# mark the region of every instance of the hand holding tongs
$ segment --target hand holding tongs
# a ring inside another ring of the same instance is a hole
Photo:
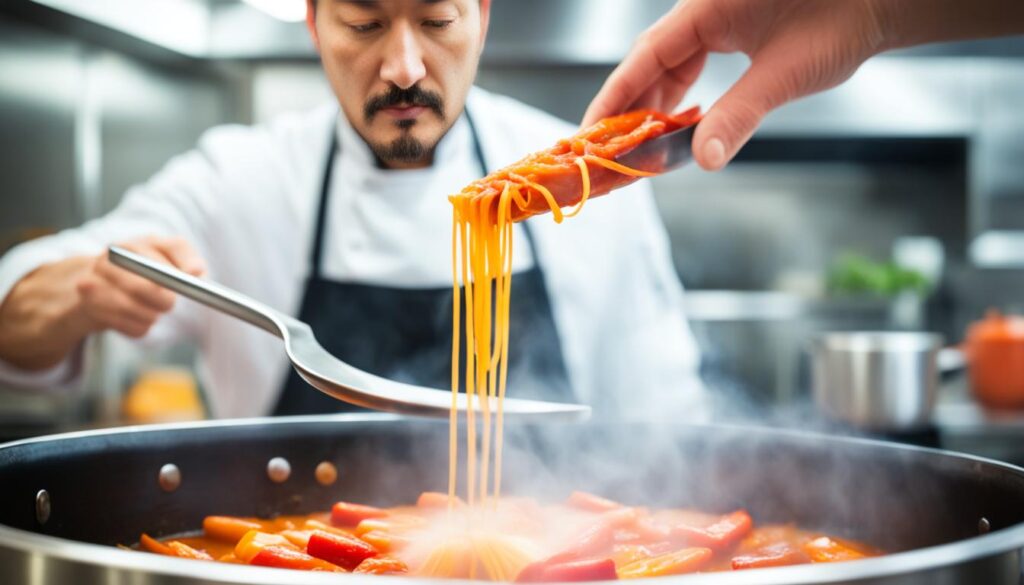
[[[315,388],[339,400],[367,408],[403,414],[431,416],[449,416],[452,400],[450,391],[443,391],[392,381],[358,369],[334,357],[319,345],[308,325],[272,309],[229,288],[191,276],[170,266],[112,245],[109,249],[109,258],[112,263],[202,304],[250,323],[284,340],[286,353],[299,375]],[[502,412],[511,416],[533,416],[546,418],[583,419],[590,415],[589,406],[505,398]],[[467,408],[466,394],[457,395],[457,409],[463,414]],[[473,411],[482,412],[480,401],[476,399]],[[492,413],[497,411],[497,402],[493,401],[489,408]]]

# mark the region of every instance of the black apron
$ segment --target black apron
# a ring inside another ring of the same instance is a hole
[[[321,273],[325,223],[334,163],[339,148],[336,128],[332,128],[332,136],[321,187],[310,260],[310,275],[307,279],[298,318],[311,326],[317,340],[329,352],[352,366],[387,378],[451,391],[452,288],[400,288],[326,280]],[[538,255],[528,224],[523,221],[524,233],[534,259],[533,268],[514,275],[511,293],[507,395],[574,403]],[[332,398],[314,389],[290,367],[273,415],[313,414],[358,411],[365,409]],[[477,131],[467,110],[466,116],[473,142],[474,152],[484,176],[488,173]]]

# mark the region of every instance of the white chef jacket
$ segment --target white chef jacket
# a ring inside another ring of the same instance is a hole
[[[209,263],[208,277],[290,315],[297,315],[309,266],[314,217],[331,131],[339,134],[339,146],[326,223],[323,275],[327,279],[404,287],[437,287],[451,284],[451,209],[447,197],[480,175],[467,122],[461,116],[439,144],[431,168],[396,171],[378,168],[369,149],[332,102],[310,111],[282,116],[263,126],[220,126],[205,132],[196,149],[174,158],[150,180],[130,190],[115,211],[82,226],[17,246],[0,260],[0,300],[35,267],[75,255],[102,253],[106,245],[150,235],[185,237]],[[682,291],[671,262],[667,238],[648,185],[641,181],[610,196],[592,201],[580,215],[556,226],[549,214],[530,219],[538,258],[533,258],[518,224],[512,270],[521,271],[541,262],[570,382],[578,398],[593,405],[598,416],[635,418],[653,415],[690,419],[704,414],[703,390],[697,378],[698,350],[682,312]],[[199,370],[214,417],[264,416],[274,408],[288,365],[281,341],[260,329],[181,298],[141,342],[154,345],[191,338],[201,349]],[[473,87],[467,99],[488,165],[494,170],[575,132],[572,125],[511,99]],[[81,378],[80,359],[74,355],[49,371],[28,374],[0,361],[0,379],[10,384],[74,387]]]

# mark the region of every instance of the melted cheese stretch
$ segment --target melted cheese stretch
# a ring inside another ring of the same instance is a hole
[[[451,360],[452,407],[450,421],[449,507],[454,506],[457,480],[458,442],[456,399],[460,389],[459,356],[464,326],[464,346],[467,408],[467,500],[470,505],[500,496],[503,428],[503,402],[506,390],[513,239],[512,204],[524,208],[530,192],[539,193],[547,203],[556,223],[578,214],[590,196],[591,184],[587,162],[636,178],[654,174],[636,170],[591,154],[582,154],[573,161],[580,170],[582,189],[580,202],[570,211],[564,214],[552,193],[542,185],[513,172],[491,185],[500,187],[481,194],[470,189],[450,197],[453,207],[452,253],[453,279],[453,338]],[[460,323],[460,309],[465,306],[465,323]],[[481,436],[477,438],[479,408]]]

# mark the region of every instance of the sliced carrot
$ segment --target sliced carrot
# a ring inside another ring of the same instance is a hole
[[[410,538],[384,531],[374,530],[361,535],[360,538],[374,547],[379,551],[383,553],[391,552],[401,549],[410,543]]]
[[[689,548],[645,559],[641,559],[625,565],[617,570],[618,578],[623,579],[655,577],[693,572],[701,569],[711,560],[713,553],[711,549],[700,547],[695,548]]]
[[[333,533],[340,534],[354,534],[353,528],[349,527],[339,527],[326,522],[314,519],[309,519],[302,524],[300,529],[304,531],[322,530]]]
[[[408,566],[400,560],[390,557],[372,557],[364,560],[354,569],[353,573],[378,574],[402,574],[409,572]]]
[[[402,514],[395,514],[384,518],[369,518],[361,521],[355,528],[353,533],[360,536],[372,531],[383,531],[387,532],[402,531],[424,526],[428,523],[425,518],[417,516]]]
[[[420,508],[437,509],[446,509],[449,505],[449,497],[447,493],[435,492],[422,492],[417,501],[416,506]],[[459,507],[465,506],[465,502],[460,498],[456,496],[451,499],[452,506]]]
[[[177,556],[175,552],[167,545],[151,537],[147,534],[143,533],[140,538],[140,548],[152,553],[165,555],[168,556]]]
[[[205,535],[209,537],[230,542],[236,542],[251,530],[255,530],[259,531],[264,529],[261,523],[249,519],[227,516],[208,516],[203,519],[203,530]]]
[[[286,538],[278,534],[273,534],[252,530],[245,534],[239,541],[234,550],[235,556],[244,562],[249,562],[264,548],[268,546],[275,546],[281,548],[290,548],[296,550],[299,549]]]
[[[338,502],[332,507],[331,518],[332,523],[336,526],[355,526],[364,519],[383,517],[388,515],[388,511],[383,509],[370,506],[345,502]]]
[[[867,555],[846,545],[826,536],[822,536],[808,542],[803,545],[803,550],[810,558],[812,562],[836,562],[854,560],[865,558]]]
[[[213,560],[212,556],[204,551],[195,549],[183,543],[176,541],[171,541],[166,544],[174,553],[177,557],[198,560]]]
[[[292,544],[300,549],[304,550],[307,546],[310,538],[314,531],[312,530],[284,530],[278,533],[285,538]]]

